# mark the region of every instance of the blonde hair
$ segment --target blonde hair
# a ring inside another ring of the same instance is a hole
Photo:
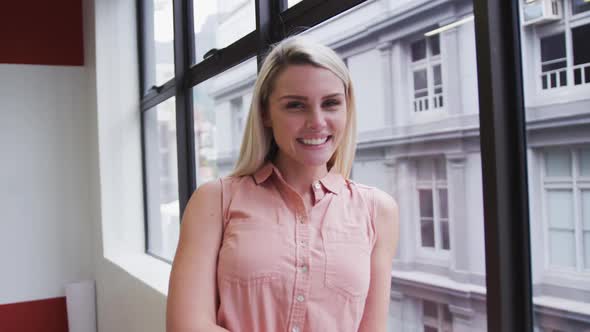
[[[273,138],[272,129],[263,125],[263,112],[268,112],[269,98],[278,75],[287,67],[291,65],[310,65],[328,69],[342,80],[345,90],[347,109],[347,120],[343,138],[333,155],[328,162],[328,169],[333,169],[347,178],[349,178],[356,149],[356,116],[355,101],[351,79],[347,67],[341,59],[332,49],[301,36],[287,38],[275,45],[266,57],[262,65],[255,84],[249,113],[240,150],[239,158],[232,173],[233,176],[241,176],[254,174],[266,161],[272,160],[276,154],[278,148]]]

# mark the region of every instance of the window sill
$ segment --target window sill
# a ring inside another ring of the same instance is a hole
[[[546,270],[540,282],[543,283],[552,285],[561,286],[567,285],[567,287],[586,291],[590,291],[590,272],[577,272],[569,270],[552,269],[550,270]]]
[[[588,93],[590,90],[590,84],[587,84],[579,86],[573,86],[560,88],[553,90],[538,90],[535,97],[525,104],[525,108],[535,108],[558,104],[565,104],[588,99]],[[528,98],[524,100],[528,100]]]
[[[570,315],[573,313],[587,317],[590,316],[590,307],[587,303],[576,301],[568,300],[560,298],[548,296],[539,296],[537,297],[533,297],[533,302],[535,306],[537,306],[549,309],[566,312]]]
[[[116,253],[105,256],[105,259],[118,266],[129,274],[166,297],[167,297],[169,280],[171,269],[171,265],[159,259],[144,253]]]

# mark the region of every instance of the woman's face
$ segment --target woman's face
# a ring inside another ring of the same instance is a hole
[[[325,166],[332,156],[340,143],[345,130],[347,115],[347,108],[344,84],[336,75],[329,70],[311,65],[290,65],[279,74],[269,98],[269,110],[264,119],[265,126],[272,128],[275,141],[279,147],[278,157],[305,166]]]

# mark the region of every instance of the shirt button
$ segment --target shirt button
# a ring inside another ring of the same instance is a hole
[[[305,265],[304,265],[300,267],[300,271],[303,273],[306,273],[308,271],[308,267]]]
[[[292,332],[299,332],[300,331],[298,327],[293,327],[292,330]]]
[[[297,301],[299,302],[303,302],[305,299],[306,298],[302,295],[298,295],[296,298]]]
[[[314,184],[314,186],[316,189],[320,189],[321,188],[320,183],[316,181]]]

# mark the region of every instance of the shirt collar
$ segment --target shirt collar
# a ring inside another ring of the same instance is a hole
[[[339,193],[345,183],[344,177],[333,168],[328,172],[328,174],[318,181],[326,188],[326,189],[335,194]],[[258,185],[265,182],[274,172],[279,178],[283,179],[279,171],[272,162],[267,162],[257,171],[253,175],[255,183]]]

